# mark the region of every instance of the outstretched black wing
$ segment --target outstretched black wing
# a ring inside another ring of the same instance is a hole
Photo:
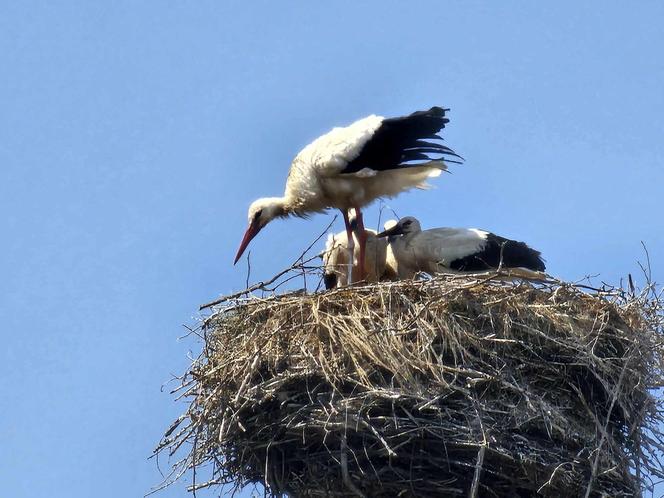
[[[450,120],[444,115],[449,109],[438,107],[433,107],[429,110],[415,112],[407,116],[384,119],[381,125],[363,147],[358,157],[351,161],[341,173],[354,173],[366,168],[378,171],[382,171],[420,165],[432,161],[439,161],[445,159],[449,162],[460,163],[463,159],[452,150],[441,143],[443,139],[438,134]]]

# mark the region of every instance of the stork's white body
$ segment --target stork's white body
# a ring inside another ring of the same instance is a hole
[[[545,267],[539,252],[529,247],[524,243],[503,238],[485,230],[470,228],[437,228],[422,231],[418,220],[412,217],[405,217],[394,227],[384,231],[379,235],[389,235],[389,248],[395,259],[393,266],[399,278],[411,278],[419,272],[425,272],[430,274],[441,273],[456,273],[496,268],[502,265],[513,268],[522,267],[535,271],[544,271]]]
[[[445,109],[435,107],[398,118],[386,118],[374,115],[361,119],[346,127],[335,128],[306,146],[292,161],[283,197],[262,198],[256,201],[249,208],[249,225],[236,256],[237,261],[252,238],[272,219],[291,215],[302,216],[332,208],[341,210],[345,220],[348,244],[350,273],[354,240],[348,214],[350,209],[355,209],[360,255],[364,252],[364,227],[360,208],[381,197],[391,197],[411,188],[427,188],[426,179],[437,176],[447,168],[442,158],[448,156],[459,158],[452,150],[440,143],[441,139],[437,134],[446,125]],[[358,264],[362,275],[364,257]]]
[[[349,256],[348,251],[347,235],[344,231],[339,233],[329,235],[326,244],[325,250],[322,254],[325,285],[328,289],[346,286],[349,282],[348,273]],[[368,282],[375,282],[396,279],[396,273],[391,265],[393,258],[388,259],[388,241],[383,238],[377,238],[374,230],[366,230],[366,244],[364,264],[365,271],[364,280]],[[353,283],[360,280],[357,270],[359,261],[359,241],[353,233],[355,239],[353,259]]]
[[[450,268],[450,262],[481,252],[486,242],[486,237],[489,232],[477,229],[455,228],[438,228],[391,237],[389,245],[395,261],[395,269],[400,279],[411,278],[419,272],[433,273],[460,273]]]
[[[331,208],[346,210],[364,206],[381,197],[392,197],[411,188],[427,188],[426,180],[440,175],[446,167],[442,161],[431,161],[423,165],[384,171],[376,170],[366,167],[351,173],[344,173],[348,165],[359,156],[366,143],[370,140],[385,118],[380,116],[372,115],[354,123],[347,127],[337,127],[305,147],[293,160],[287,180],[284,196],[286,203],[296,214],[318,212]]]

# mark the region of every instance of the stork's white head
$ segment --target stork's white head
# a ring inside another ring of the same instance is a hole
[[[388,229],[386,222],[385,230],[377,235],[377,237],[387,237],[399,235],[404,235],[413,234],[421,231],[421,226],[418,220],[412,216],[408,216],[402,218],[395,224]]]
[[[397,225],[398,221],[394,219],[389,219],[384,222],[383,227],[384,230],[388,230],[391,229]]]
[[[321,254],[324,270],[323,275],[323,279],[326,289],[331,289],[341,285],[347,285],[346,264],[347,266],[347,249],[341,240],[345,240],[343,234],[329,234],[326,244],[326,248]]]
[[[275,218],[286,216],[285,203],[283,198],[275,197],[270,198],[262,198],[255,201],[250,205],[248,212],[248,227],[242,240],[234,261],[234,265],[239,260],[249,243],[258,233],[262,228]]]

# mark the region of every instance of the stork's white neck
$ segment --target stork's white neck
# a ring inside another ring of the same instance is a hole
[[[271,210],[280,211],[289,211],[289,198],[285,197],[268,197],[260,199],[260,200],[264,207]]]
[[[250,225],[257,223],[260,228],[264,227],[268,223],[275,218],[287,216],[291,210],[288,205],[288,199],[285,197],[267,197],[256,200],[250,205],[248,213],[248,220]]]
[[[389,238],[389,247],[393,256],[393,263],[394,269],[400,278],[409,278],[419,269],[413,264],[414,260],[414,254],[411,248],[409,250],[409,240],[406,239],[407,235],[398,235]],[[410,234],[412,237],[414,234]]]

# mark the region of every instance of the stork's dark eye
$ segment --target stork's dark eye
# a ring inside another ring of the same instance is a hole
[[[257,221],[260,217],[262,213],[262,209],[259,209],[254,215],[254,221]]]

